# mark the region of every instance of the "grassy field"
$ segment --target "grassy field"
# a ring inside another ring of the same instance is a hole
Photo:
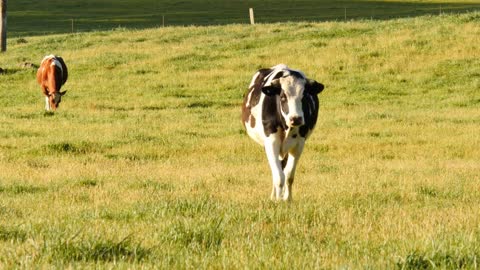
[[[196,27],[169,27],[138,31],[121,28],[111,31],[9,39],[9,51],[1,56],[0,66],[8,71],[0,76],[0,268],[130,268],[243,269],[359,268],[376,269],[477,268],[480,257],[480,13],[378,21],[310,23],[312,22]],[[308,141],[297,171],[294,200],[291,204],[270,202],[271,178],[264,153],[244,132],[240,122],[240,103],[250,79],[257,68],[271,66],[278,63],[286,63],[325,84],[317,129]],[[64,89],[68,90],[57,113],[44,114],[44,99],[34,77],[36,70],[19,68],[24,61],[37,63],[49,52],[63,56],[70,70],[70,77]]]
[[[387,19],[403,17],[411,17],[429,14],[452,13],[463,13],[467,11],[480,11],[480,4],[478,0],[464,0],[460,1],[444,0],[415,0],[405,1],[383,0],[299,0],[197,0],[193,1],[175,0],[90,0],[76,1],[54,0],[43,1],[33,0],[16,0],[9,2],[8,20],[9,35],[13,37],[44,34],[49,33],[71,33],[73,20],[73,31],[108,30],[119,27],[123,27],[141,29],[167,25],[212,25],[237,23],[244,24],[249,23],[248,8],[254,8],[256,21],[260,23],[294,21],[323,21],[360,19]]]

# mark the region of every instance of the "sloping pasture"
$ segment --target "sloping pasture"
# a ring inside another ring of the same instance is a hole
[[[269,24],[196,27],[170,27],[136,31],[119,28],[113,31],[9,39],[9,52],[1,55],[0,96],[0,268],[64,267],[111,268],[301,268],[476,268],[480,254],[480,65],[480,13],[380,21]],[[246,136],[240,123],[240,103],[249,81],[257,68],[286,63],[325,84],[317,129],[307,143],[297,174],[292,204],[274,203],[268,199],[271,186],[269,169],[262,149]],[[35,70],[20,68],[22,62],[38,62],[50,52],[63,56],[72,74],[64,88],[68,91],[56,114],[43,113],[44,100],[35,81]]]
[[[342,21],[356,19],[371,19],[380,20],[398,18],[480,11],[480,3],[476,0],[464,0],[460,1],[444,0],[410,0],[406,1],[390,0],[252,0],[122,0],[89,0],[75,1],[53,0],[40,1],[34,0],[17,0],[9,2],[8,14],[9,30],[9,35],[13,37],[61,33],[82,32],[96,30],[108,30],[120,27],[140,29],[163,26],[245,24],[249,23],[249,7],[254,9],[256,23],[268,23],[292,21],[296,22],[311,21]]]

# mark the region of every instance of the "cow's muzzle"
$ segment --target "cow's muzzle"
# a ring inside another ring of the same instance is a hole
[[[291,116],[289,120],[290,120],[290,126],[296,127],[294,126],[300,126],[304,124],[304,122],[303,117],[295,116]]]

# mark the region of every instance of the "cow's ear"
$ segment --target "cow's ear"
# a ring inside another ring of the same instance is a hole
[[[262,92],[266,95],[268,96],[279,95],[281,91],[281,85],[279,79],[276,79],[272,80],[269,86],[265,86],[262,88]]]
[[[306,91],[307,91],[314,94],[318,94],[323,91],[324,87],[324,85],[314,80],[308,79],[306,84],[305,87]]]
[[[62,96],[65,95],[67,91],[65,91],[58,93]]]

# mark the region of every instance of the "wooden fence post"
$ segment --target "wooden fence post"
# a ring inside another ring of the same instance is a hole
[[[0,48],[1,46],[1,52],[5,52],[7,48],[7,22],[7,0],[0,0],[0,17],[1,15],[0,22],[0,38],[1,42]]]
[[[250,22],[253,26],[255,23],[254,19],[254,15],[253,8],[249,8]]]

